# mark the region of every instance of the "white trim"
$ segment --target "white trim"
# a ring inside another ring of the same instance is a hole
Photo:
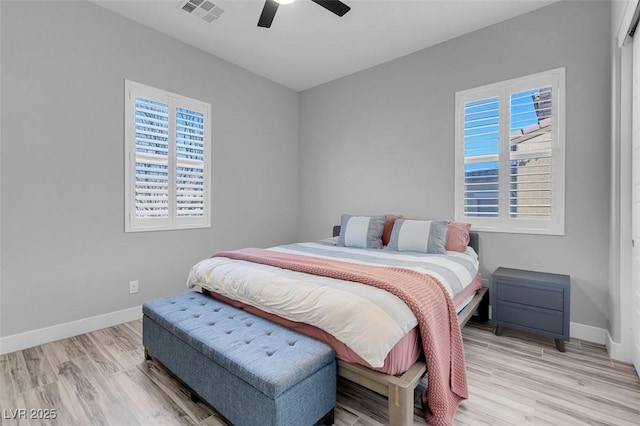
[[[135,307],[100,315],[43,328],[0,338],[0,355],[67,338],[79,335],[142,318],[142,305]]]
[[[632,227],[632,136],[632,44],[628,43],[617,50],[614,40],[613,57],[612,61],[614,68],[612,98],[612,163],[611,208],[612,216],[611,229],[612,233],[610,259],[611,268],[609,289],[610,297],[611,325],[606,337],[606,345],[611,358],[628,363],[633,352],[632,319],[632,282],[631,277],[632,247],[631,243]],[[617,25],[613,34],[617,34]]]
[[[611,340],[608,330],[579,323],[570,322],[570,337],[598,344],[606,345],[608,351],[611,357],[618,360],[624,361],[624,358],[620,358],[625,354],[621,354],[615,346],[619,345]],[[616,356],[615,358],[610,351],[610,346],[614,349]],[[492,306],[490,304],[489,309],[489,318],[491,319]]]
[[[632,353],[630,345],[622,343],[615,342],[607,330],[606,337],[606,347],[609,354],[611,358],[620,361],[630,363],[632,362]]]
[[[0,355],[13,352],[67,338],[87,333],[142,318],[142,305],[135,307],[87,318],[56,325],[0,338]],[[573,338],[606,345],[611,358],[630,363],[630,356],[621,344],[613,342],[607,330],[578,323],[570,322],[570,336]]]
[[[570,325],[570,337],[573,338],[583,340],[594,343],[605,345],[607,340],[608,331],[602,328],[571,322]]]
[[[621,19],[620,24],[618,31],[618,47],[620,48],[624,45],[628,38],[628,34],[632,21],[634,15],[637,7],[640,7],[640,0],[628,0],[625,11]]]
[[[611,340],[608,331],[602,328],[582,324],[573,322],[570,322],[570,337],[576,339],[582,340],[598,344],[607,345],[607,349],[609,348],[608,339]],[[490,320],[491,318],[491,311],[492,305],[489,306]]]

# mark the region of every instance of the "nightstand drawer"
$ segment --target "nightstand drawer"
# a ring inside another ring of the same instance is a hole
[[[494,284],[497,299],[503,301],[516,303],[559,311],[563,311],[564,297],[563,288],[547,288],[536,285],[531,286],[521,282],[520,283],[505,279],[498,279]]]
[[[495,315],[495,320],[501,324],[530,331],[541,331],[547,333],[551,333],[560,336],[564,335],[563,324],[564,324],[562,311],[551,310],[507,302],[503,302],[498,305]]]

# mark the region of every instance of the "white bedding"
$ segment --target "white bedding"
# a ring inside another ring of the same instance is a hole
[[[387,354],[402,337],[417,325],[417,320],[411,311],[400,299],[384,290],[358,283],[302,273],[250,262],[219,257],[205,259],[194,265],[188,276],[187,287],[192,288],[198,286],[293,321],[309,324],[324,330],[344,343],[373,367],[382,367]],[[469,248],[466,253],[450,252],[446,255],[428,255],[420,253],[392,252],[385,250],[346,248],[333,245],[333,239],[315,242],[274,247],[269,250],[335,259],[351,262],[404,267],[433,275],[446,286],[452,297],[473,281],[478,269],[478,259],[473,249]]]

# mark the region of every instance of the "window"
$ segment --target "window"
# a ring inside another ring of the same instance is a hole
[[[455,219],[472,223],[475,230],[484,231],[564,235],[564,91],[565,69],[562,68],[455,93],[456,114]]]
[[[210,227],[210,104],[185,97],[126,80],[125,85],[125,232]]]

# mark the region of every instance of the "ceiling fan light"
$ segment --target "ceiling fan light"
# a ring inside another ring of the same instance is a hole
[[[275,0],[277,3],[285,5],[283,4],[289,4],[295,1],[296,0]]]

